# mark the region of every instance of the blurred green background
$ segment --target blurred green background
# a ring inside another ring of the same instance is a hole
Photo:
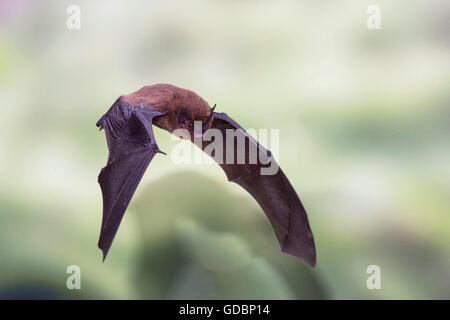
[[[450,298],[450,124],[450,4],[448,0],[414,1],[210,1],[26,1],[0,0],[0,211],[0,298],[166,299],[170,298],[371,299]],[[281,253],[270,225],[255,201],[239,186],[229,183],[217,165],[174,165],[170,160],[170,150],[177,144],[168,133],[155,128],[158,144],[169,156],[156,155],[131,202],[105,264],[97,244],[101,221],[102,201],[97,175],[106,162],[107,152],[104,133],[98,131],[94,124],[118,96],[161,81],[191,89],[248,128],[279,128],[281,140],[279,162],[305,204],[316,241],[318,257],[314,270],[293,257]],[[382,9],[381,31],[366,29],[366,8],[374,3]],[[81,7],[81,30],[66,29],[66,9],[71,3]],[[81,267],[81,290],[66,289],[66,267],[75,264]],[[381,269],[381,290],[366,289],[366,267],[377,264]]]

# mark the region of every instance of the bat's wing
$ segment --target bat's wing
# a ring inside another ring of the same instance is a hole
[[[101,230],[98,245],[103,252],[103,260],[105,259],[119,226],[125,211],[145,171],[155,154],[160,151],[155,140],[152,129],[152,119],[163,114],[145,106],[135,107],[122,102],[118,99],[103,117],[97,122],[97,126],[105,130],[109,153],[107,164],[101,171],[98,177],[103,196],[103,214]]]
[[[224,113],[214,113],[212,128],[218,129],[222,132],[223,142],[223,156],[213,155],[218,158],[223,160],[219,164],[225,172],[229,180],[238,184],[250,193],[262,208],[270,222],[280,245],[282,251],[290,254],[306,262],[314,268],[316,261],[316,253],[313,235],[311,231],[306,212],[298,196],[286,176],[267,150],[252,137],[237,123]],[[253,164],[249,160],[254,159],[249,154],[252,147],[257,150],[258,158]],[[226,132],[229,128],[235,132],[235,138],[227,138]],[[239,138],[245,139],[245,149],[239,148]],[[234,151],[232,158],[233,163],[227,164],[227,155]],[[272,165],[277,167],[277,171],[271,172],[267,169]],[[272,175],[262,174],[263,167]],[[206,147],[210,142],[203,142],[203,151]],[[239,151],[241,154],[241,164],[239,164]],[[242,163],[242,158],[245,158],[245,163]]]

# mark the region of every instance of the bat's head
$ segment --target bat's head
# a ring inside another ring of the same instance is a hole
[[[177,120],[179,128],[188,130],[191,135],[195,137],[203,135],[210,127],[213,119],[215,104],[214,107],[209,109],[209,113],[206,116],[201,114],[193,114],[189,109],[185,108],[181,108],[177,116]],[[201,126],[195,125],[197,123],[201,124]]]

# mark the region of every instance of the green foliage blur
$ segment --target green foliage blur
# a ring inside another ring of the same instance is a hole
[[[1,0],[0,5],[0,223],[0,298],[43,299],[366,299],[450,299],[450,107],[450,3],[446,0],[414,1],[375,1],[382,11],[381,30],[366,29],[366,9],[374,1],[215,1],[64,1]],[[229,183],[217,165],[175,165],[171,160],[171,149],[179,143],[166,132],[154,129],[160,148],[169,154],[154,157],[128,209],[105,263],[97,246],[101,220],[102,200],[97,175],[108,159],[104,133],[97,130],[95,123],[120,94],[127,94],[154,83],[169,83],[193,90],[221,112],[226,112],[246,128],[280,128],[280,164],[306,206],[317,247],[317,266],[313,270],[300,261],[281,252],[268,222],[255,201],[239,186]],[[66,29],[67,7],[73,3],[81,7],[81,30]],[[81,290],[66,289],[67,266],[78,265],[81,269]],[[381,270],[381,290],[369,290],[366,285],[368,265],[378,265]]]

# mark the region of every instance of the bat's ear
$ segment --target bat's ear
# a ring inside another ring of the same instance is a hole
[[[209,114],[207,119],[206,122],[209,123],[212,119],[214,112],[214,110],[216,106],[216,104],[211,108],[210,109],[210,114]]]

